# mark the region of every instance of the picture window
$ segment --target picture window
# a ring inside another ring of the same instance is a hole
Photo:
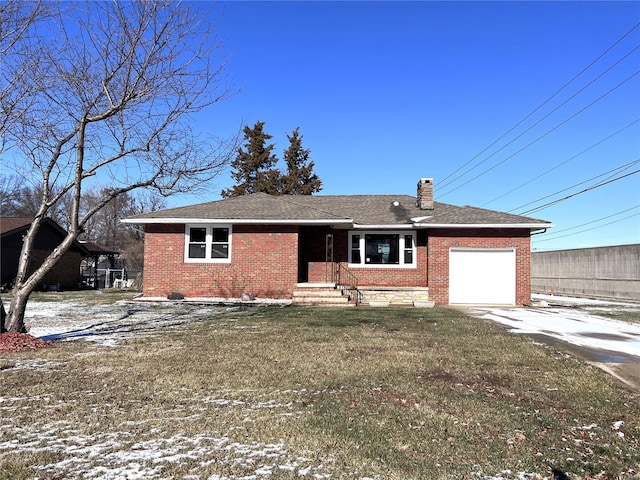
[[[350,233],[349,264],[355,266],[362,265],[362,266],[415,267],[415,234],[405,234],[398,232],[365,232],[361,233]]]

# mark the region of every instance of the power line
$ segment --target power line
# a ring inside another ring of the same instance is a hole
[[[514,208],[508,211],[508,213],[512,213],[520,209],[536,203],[559,194],[576,187],[582,185],[591,181],[609,174],[615,172],[621,172],[640,162],[640,159],[638,159],[633,161],[615,168],[599,174],[595,176],[583,181],[560,190],[534,200],[527,203]]]
[[[621,222],[630,218],[632,218],[640,215],[640,213],[636,213],[611,222],[577,232],[575,232],[552,238],[546,238],[538,240],[536,238],[536,243],[555,240],[569,236],[577,235],[586,232],[600,228],[617,223]]]
[[[621,176],[608,181],[599,183],[581,191],[575,193],[549,203],[521,213],[522,215],[530,214],[542,210],[566,200],[608,184],[615,182],[635,174],[640,173],[640,169]]]
[[[473,161],[496,144],[519,126],[530,117],[544,106],[595,64],[612,50],[638,27],[640,26],[640,23],[637,23],[601,54],[549,97],[528,114],[524,117],[506,132],[476,155],[442,180],[443,186],[445,186],[455,181],[458,177],[447,183],[445,183],[448,179]]]
[[[459,189],[496,168],[517,155],[551,133],[567,123],[610,94],[618,88],[635,77],[640,73],[640,69],[627,78],[580,110],[573,114],[563,121],[517,151],[496,164],[477,175],[464,183],[438,196],[442,197]]]
[[[596,223],[601,221],[606,220],[630,211],[636,209],[640,208],[640,204],[626,209],[594,220],[585,223],[562,229],[554,231],[545,235],[545,238],[550,236],[554,236],[558,234]],[[561,238],[569,235],[563,235]],[[574,234],[581,233],[583,232],[577,232]],[[593,228],[599,228],[598,226]],[[587,229],[586,232],[591,229]],[[635,214],[631,216],[638,215]],[[624,218],[629,218],[628,216]]]
[[[494,202],[535,181],[560,167],[573,160],[617,135],[640,121],[640,117],[615,132],[588,147],[571,157],[557,164],[551,168],[536,176],[528,181],[523,183],[518,186],[499,196],[493,199],[480,206],[484,207]]]
[[[501,147],[496,151],[474,166],[447,183],[445,183],[442,187],[446,186],[474,170],[523,136],[541,123],[593,84],[634,52],[640,48],[639,44],[625,55],[603,72],[557,106],[514,138]],[[444,194],[439,194],[442,196],[456,190],[454,189]],[[615,88],[603,96],[605,96],[617,88],[616,86]],[[482,175],[491,170],[491,168],[482,173]],[[524,149],[520,149],[516,154],[521,152]],[[505,162],[504,161],[497,164],[499,165]],[[528,144],[526,148],[527,148],[532,144]],[[634,75],[627,80],[630,80]],[[516,155],[512,155],[510,158]],[[589,105],[590,107],[593,103]],[[578,114],[582,112],[581,110]]]

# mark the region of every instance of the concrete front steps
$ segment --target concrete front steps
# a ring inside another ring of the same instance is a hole
[[[337,288],[334,284],[324,283],[298,283],[293,293],[293,304],[302,305],[334,306],[349,307],[356,307],[356,300],[350,300],[348,294],[343,294],[342,290]]]

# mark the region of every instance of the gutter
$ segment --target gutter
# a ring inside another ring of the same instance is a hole
[[[414,223],[414,227],[423,229],[434,228],[458,228],[462,229],[473,228],[507,228],[511,229],[515,228],[522,229],[526,228],[529,229],[545,229],[553,227],[555,225],[547,223],[542,224],[538,223],[495,224],[424,224]]]
[[[210,219],[204,218],[144,218],[140,219],[130,218],[121,220],[121,223],[142,225],[149,224],[232,224],[236,225],[240,224],[269,225],[346,225],[350,226],[354,225],[353,219],[299,219],[295,220],[289,219],[237,219],[231,218],[227,219],[215,218]]]
[[[258,225],[333,225],[360,230],[403,230],[445,228],[457,229],[490,228],[525,229],[543,230],[540,234],[555,225],[547,223],[486,224],[449,224],[445,223],[429,224],[415,222],[411,224],[356,224],[353,219],[272,219],[202,218],[148,218],[137,218],[121,219],[121,223],[138,225],[153,224],[224,224],[245,225],[249,224]]]
[[[380,225],[372,224],[374,225],[357,224],[353,224],[353,229],[360,230],[411,230],[415,228],[415,224],[411,225],[412,224],[384,224]]]

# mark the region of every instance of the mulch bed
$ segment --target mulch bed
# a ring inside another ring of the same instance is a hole
[[[45,341],[24,333],[7,332],[0,334],[0,353],[9,353],[18,352],[42,348],[52,345],[53,341]]]

